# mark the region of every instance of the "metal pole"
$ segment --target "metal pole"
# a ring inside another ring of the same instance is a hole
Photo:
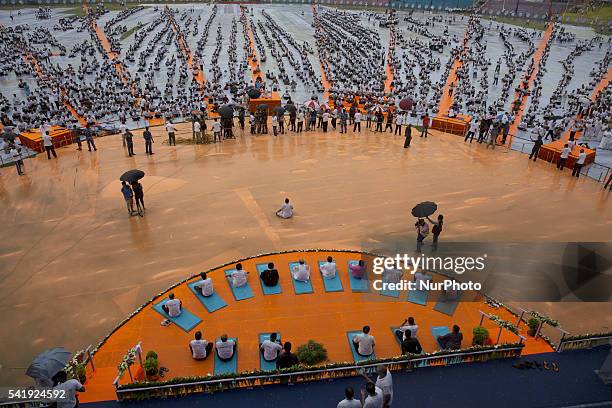
[[[95,368],[93,360],[93,356],[91,352],[90,348],[88,348],[87,351],[89,359],[89,361],[91,365],[93,371],[95,372]]]
[[[133,382],[133,377],[131,371],[129,363],[127,367],[127,368],[130,378],[130,382],[133,383],[134,381]]]
[[[495,344],[498,344],[500,339],[503,328],[500,326],[496,342]]]
[[[525,312],[525,310],[522,310],[521,314],[520,315],[516,324],[517,328],[519,327]]]

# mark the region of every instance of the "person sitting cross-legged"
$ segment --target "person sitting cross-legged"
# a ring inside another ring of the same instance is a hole
[[[375,345],[375,340],[373,336],[369,334],[370,332],[370,327],[366,325],[362,328],[362,333],[358,334],[353,337],[353,345],[355,349],[360,356],[367,357],[373,354]]]
[[[181,314],[182,310],[182,302],[178,299],[176,299],[174,293],[169,293],[169,299],[162,306],[162,308],[167,315],[172,318],[177,317]]]
[[[331,279],[335,277],[337,272],[336,264],[331,256],[327,256],[327,262],[322,264],[320,267],[323,277],[326,278]]]
[[[277,333],[271,333],[269,340],[264,340],[260,346],[260,349],[263,354],[264,359],[269,362],[275,361],[278,357],[280,352],[283,348],[277,340]]]
[[[201,276],[202,281],[198,282],[195,286],[194,284],[194,289],[203,296],[206,297],[213,295],[214,292],[212,279],[207,277],[207,273],[205,272],[201,272],[200,276]]]
[[[400,325],[399,329],[395,330],[396,337],[398,338],[400,342],[404,340],[405,338],[404,334],[409,330],[411,333],[412,337],[416,337],[417,331],[419,326],[415,324],[415,321],[413,317],[408,317],[408,318],[404,320],[402,324]]]
[[[268,268],[261,273],[260,277],[265,286],[272,287],[277,286],[279,279],[279,274],[277,270],[274,266],[274,263],[270,262],[266,267]]]
[[[452,332],[442,336],[438,336],[437,339],[442,349],[449,349],[451,350],[460,349],[463,338],[463,336],[460,330],[459,326],[455,325],[454,324]]]
[[[216,351],[218,358],[222,361],[230,361],[233,357],[236,351],[236,347],[237,345],[235,341],[228,338],[227,334],[223,334],[220,338],[215,345]]]
[[[305,282],[309,280],[310,280],[310,271],[309,267],[305,262],[303,259],[300,259],[298,265],[294,266],[292,271],[291,272],[293,277],[296,281],[300,281]]]
[[[406,330],[404,333],[404,338],[401,343],[401,348],[402,354],[419,354],[422,352],[422,348],[417,338],[412,336],[411,330]]]
[[[213,348],[213,344],[211,342],[207,342],[204,338],[203,340],[201,331],[197,331],[195,334],[195,339],[190,341],[189,346],[193,359],[198,360],[203,360],[207,358]]]
[[[235,268],[227,278],[230,280],[231,285],[235,288],[245,286],[247,283],[247,274],[249,273],[244,271],[241,263],[238,263]]]
[[[278,370],[279,369],[290,368],[299,364],[299,360],[296,354],[291,352],[292,346],[291,342],[288,341],[283,344],[283,352],[278,356],[276,364]]]
[[[350,264],[349,266],[349,270],[353,278],[358,279],[362,279],[365,275],[365,263],[363,260],[359,260],[358,264]]]

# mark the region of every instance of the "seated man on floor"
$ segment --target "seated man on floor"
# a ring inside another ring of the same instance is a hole
[[[412,336],[411,330],[406,330],[404,333],[404,338],[401,343],[401,351],[403,355],[408,354],[421,354],[422,350],[420,343],[417,338]]]
[[[383,282],[390,283],[394,283],[396,284],[400,282],[403,275],[403,273],[401,270],[393,268],[389,269],[385,268],[383,271],[382,278]]]
[[[220,338],[215,345],[216,351],[218,358],[222,361],[230,361],[233,357],[235,353],[236,349],[236,342],[228,338],[227,334],[223,334]]]
[[[270,262],[266,267],[268,268],[261,273],[260,277],[265,286],[273,287],[277,285],[279,281],[279,274],[277,270],[274,266],[274,263]]]
[[[200,294],[205,297],[211,296],[214,292],[212,280],[211,278],[208,278],[206,272],[201,272],[200,276],[201,276],[202,281],[197,283],[198,284],[194,285],[194,289]]]
[[[462,333],[460,333],[460,329],[458,325],[454,325],[451,333],[449,333],[443,336],[438,336],[437,340],[439,343],[441,348],[445,350],[453,350],[460,349],[463,337]]]
[[[363,260],[359,260],[358,264],[350,264],[349,267],[350,272],[353,278],[358,279],[362,279],[365,275],[365,263]]]
[[[234,288],[245,286],[247,283],[247,274],[248,272],[243,271],[241,263],[238,263],[235,268],[228,277],[231,283]]]
[[[404,320],[402,324],[400,325],[399,329],[395,330],[395,334],[398,339],[400,340],[400,342],[404,340],[406,331],[410,331],[412,336],[412,337],[416,337],[416,334],[418,330],[418,325],[415,324],[415,321],[413,317],[408,317],[408,318]]]
[[[321,271],[322,274],[324,278],[333,279],[336,275],[337,271],[336,264],[331,256],[327,256],[327,262],[322,264],[320,267]]]
[[[276,215],[281,218],[287,219],[292,217],[293,215],[293,207],[290,203],[289,198],[286,198],[283,205],[282,206],[278,211],[277,209]]]
[[[182,308],[182,302],[178,299],[176,299],[174,293],[169,293],[169,299],[162,306],[162,308],[167,315],[172,318],[177,317],[181,314]]]
[[[204,339],[202,339],[202,334],[200,330],[195,333],[195,339],[190,341],[189,346],[193,359],[198,360],[203,360],[207,358],[211,351],[213,347],[212,342],[208,342]]]
[[[283,344],[283,352],[278,356],[276,364],[277,369],[290,368],[299,364],[299,360],[296,354],[291,352],[292,346],[291,342],[288,341]]]
[[[264,340],[260,346],[260,349],[263,354],[263,359],[269,362],[275,361],[278,357],[280,352],[283,348],[277,340],[277,333],[271,333],[269,340]]]
[[[355,349],[360,356],[367,357],[373,354],[375,345],[375,340],[373,336],[369,334],[371,328],[367,325],[362,328],[362,333],[358,334],[353,337],[353,345]]]
[[[309,267],[305,262],[303,259],[300,259],[298,265],[294,266],[293,270],[292,271],[292,275],[295,280],[305,282],[310,280],[310,271]]]

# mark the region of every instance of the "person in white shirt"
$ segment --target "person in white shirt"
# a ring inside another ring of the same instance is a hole
[[[194,289],[198,292],[203,296],[206,297],[211,296],[214,292],[212,279],[207,277],[207,275],[204,271],[200,275],[202,280],[195,285],[194,284]]]
[[[366,385],[365,390],[362,390],[361,400],[363,408],[383,408],[384,400],[383,391],[372,382],[368,382]]]
[[[368,384],[375,385],[376,389],[380,389],[382,392],[382,407],[391,407],[393,400],[393,385],[392,376],[390,372],[385,365],[377,365],[377,372],[378,376],[375,383],[367,376],[362,371],[362,376],[367,380]]]
[[[568,144],[565,144],[563,149],[562,150],[556,167],[561,171],[562,171],[569,156],[571,152],[571,149],[570,149]]]
[[[197,331],[195,334],[195,339],[190,341],[189,348],[192,354],[192,358],[196,360],[203,360],[207,358],[213,348],[213,344],[211,342],[207,342],[204,338],[203,340],[201,331]]]
[[[47,131],[45,131],[42,137],[44,149],[45,149],[47,154],[48,160],[52,159],[51,158],[51,154],[53,154],[53,158],[57,158],[57,155],[54,148],[52,140]]]
[[[85,388],[83,386],[79,381],[75,379],[67,380],[67,374],[63,371],[59,371],[54,377],[58,384],[52,388],[64,394],[61,399],[58,399],[56,403],[57,408],[73,408],[77,406],[78,399],[76,392],[85,392]]]
[[[182,302],[178,299],[176,299],[174,293],[170,293],[169,296],[169,300],[165,302],[162,306],[162,308],[168,316],[172,317],[176,317],[180,315],[181,313],[182,306]]]
[[[242,267],[241,263],[238,263],[235,268],[228,277],[232,286],[236,288],[239,287],[245,286],[247,283],[247,273],[249,272],[245,272],[242,268]]]
[[[362,406],[361,402],[359,400],[355,399],[354,398],[354,391],[352,387],[347,387],[345,390],[345,398],[338,403],[336,408],[361,408]]]
[[[289,198],[285,198],[285,201],[282,207],[278,210],[277,209],[276,215],[281,218],[287,219],[292,217],[293,215],[293,207],[289,202]]]
[[[579,178],[580,172],[585,162],[587,154],[584,150],[585,149],[580,149],[580,152],[578,158],[575,163],[573,168],[572,175],[576,177],[577,178]]]
[[[406,338],[405,332],[409,329],[411,333],[411,337],[416,337],[416,334],[418,330],[418,325],[415,324],[415,321],[413,317],[409,317],[403,321],[398,330],[394,331],[399,340],[402,341]]]
[[[212,123],[213,137],[213,142],[216,142],[217,140],[221,141],[221,133],[222,127],[220,122],[215,117],[213,124]]]
[[[125,135],[128,129],[127,125],[125,123],[121,123],[119,126],[119,131],[122,137],[123,147],[126,147],[126,140]]]
[[[370,327],[366,325],[362,328],[362,333],[358,334],[353,337],[353,345],[355,349],[360,356],[368,357],[374,352],[375,340],[373,336],[369,334],[370,332]]]
[[[228,338],[227,334],[223,334],[220,338],[221,339],[216,342],[215,346],[218,358],[222,361],[230,361],[233,357],[235,353],[236,349],[236,342]]]
[[[165,126],[168,136],[168,141],[170,146],[174,145],[175,146],[176,146],[175,129],[171,121],[168,121]]]
[[[465,137],[464,142],[467,142],[469,138],[471,144],[473,140],[475,135],[478,130],[478,123],[477,121],[473,119],[470,123],[469,129]]]
[[[201,131],[201,126],[199,121],[198,120],[194,120],[193,125],[194,136],[196,141],[196,143],[200,143],[203,141]]]
[[[273,132],[273,136],[277,136],[278,132],[278,118],[276,114],[272,116],[272,122]]]
[[[292,275],[295,280],[304,282],[309,280],[310,278],[310,271],[309,267],[305,262],[303,259],[300,259],[298,265],[294,266],[292,271]]]
[[[357,132],[356,131],[360,132],[361,130],[361,123],[362,115],[360,111],[358,109],[354,117],[354,125],[353,132]]]
[[[276,360],[279,354],[282,350],[282,346],[277,340],[277,333],[271,333],[269,340],[264,340],[260,346],[260,350],[262,351],[264,359],[269,362]]]
[[[321,265],[320,268],[322,274],[324,278],[331,279],[335,277],[337,273],[337,269],[336,264],[331,256],[327,256],[327,262]]]
[[[12,158],[15,164],[18,174],[18,175],[22,175],[26,173],[24,173],[23,162],[20,148],[14,147],[10,150],[10,155]]]

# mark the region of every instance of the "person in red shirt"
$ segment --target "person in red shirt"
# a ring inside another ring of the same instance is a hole
[[[428,133],[428,129],[430,124],[430,118],[426,112],[422,119],[422,129],[420,137],[424,137],[426,138]]]

